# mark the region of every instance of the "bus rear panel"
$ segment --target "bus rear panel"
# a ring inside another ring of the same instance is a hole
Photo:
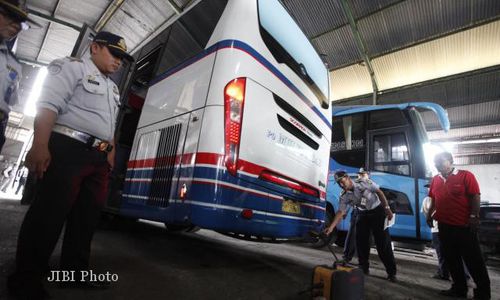
[[[305,237],[312,231],[320,231],[324,222],[327,172],[330,145],[331,123],[326,116],[331,115],[331,108],[318,99],[317,92],[311,88],[311,80],[305,81],[285,63],[278,63],[275,55],[261,36],[262,23],[257,12],[262,1],[232,0],[226,4],[205,49],[163,73],[152,81],[146,96],[127,167],[120,211],[123,215],[181,225],[194,225],[223,232],[247,236],[291,239]]]

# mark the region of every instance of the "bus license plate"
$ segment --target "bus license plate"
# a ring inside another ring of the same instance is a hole
[[[299,214],[301,213],[300,204],[299,202],[291,200],[284,200],[282,206],[282,211],[285,212],[293,214]]]

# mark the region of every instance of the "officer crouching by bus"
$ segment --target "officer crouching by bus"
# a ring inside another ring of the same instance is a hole
[[[337,171],[334,175],[335,180],[343,190],[340,196],[339,205],[339,209],[329,227],[323,231],[328,235],[331,233],[347,212],[348,206],[352,206],[358,210],[358,214],[356,222],[356,248],[358,252],[358,257],[359,265],[365,274],[369,275],[369,258],[370,244],[369,239],[371,230],[373,234],[378,254],[385,267],[388,276],[387,279],[392,282],[396,282],[396,264],[391,244],[391,239],[387,229],[384,229],[385,219],[391,220],[393,216],[385,196],[377,184],[370,180],[352,180],[345,171]]]
[[[8,278],[8,290],[19,299],[42,299],[48,296],[42,284],[47,278],[48,263],[64,224],[65,229],[60,262],[61,272],[75,272],[75,279],[70,282],[60,282],[61,287],[72,288],[105,288],[110,282],[87,281],[77,275],[90,271],[89,266],[91,243],[107,193],[108,177],[113,161],[113,140],[120,95],[116,85],[109,76],[118,70],[123,59],[133,60],[127,52],[124,38],[108,32],[99,32],[95,37],[90,46],[91,57],[82,60],[70,58],[57,59],[48,66],[48,75],[44,83],[40,99],[37,104],[37,115],[35,120],[33,145],[26,157],[26,167],[37,175],[39,182],[35,198],[26,215],[20,231],[16,256],[16,272]]]

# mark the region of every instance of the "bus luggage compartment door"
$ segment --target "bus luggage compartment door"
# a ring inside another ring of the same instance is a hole
[[[180,167],[191,113],[180,116],[138,129],[134,143],[125,181],[122,210],[124,214],[136,217],[165,222],[173,219],[175,215],[174,210],[174,204],[178,198],[178,182],[181,171]]]

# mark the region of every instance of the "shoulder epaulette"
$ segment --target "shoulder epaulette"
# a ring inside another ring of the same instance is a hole
[[[83,62],[83,60],[77,57],[73,57],[67,56],[69,57],[65,57],[72,62]]]

